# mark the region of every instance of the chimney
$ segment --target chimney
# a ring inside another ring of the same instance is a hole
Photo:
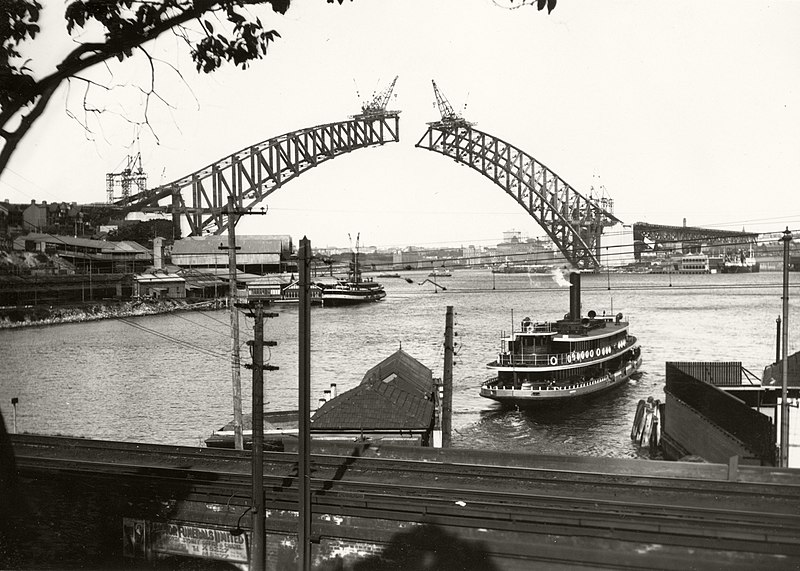
[[[155,270],[163,269],[163,237],[156,237],[153,241],[153,265]]]
[[[330,387],[331,397],[331,398],[335,398],[337,395],[337,387],[336,383],[331,383]]]
[[[575,321],[579,321],[581,317],[581,302],[580,279],[580,272],[572,272],[570,275],[570,320]]]
[[[331,400],[331,391],[327,389],[323,391],[323,398],[326,402],[330,400]]]

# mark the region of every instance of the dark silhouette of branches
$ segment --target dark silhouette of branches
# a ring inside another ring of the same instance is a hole
[[[242,9],[250,5],[269,5],[277,13],[285,14],[291,0],[76,0],[67,5],[65,13],[66,30],[71,33],[99,24],[103,28],[104,41],[81,43],[68,53],[52,72],[38,79],[34,77],[23,58],[23,45],[36,39],[40,31],[38,23],[41,4],[35,0],[19,0],[3,3],[8,16],[0,18],[0,135],[4,140],[0,156],[0,175],[4,170],[17,146],[43,112],[57,88],[70,79],[84,82],[87,88],[93,84],[79,75],[83,70],[115,58],[121,61],[133,56],[135,50],[145,54],[152,66],[152,59],[142,47],[169,30],[181,30],[184,25],[193,21],[199,22],[206,34],[193,44],[185,31],[177,33],[188,45],[198,72],[211,73],[227,62],[246,69],[250,61],[264,57],[269,44],[280,37],[277,31],[265,27],[259,19],[244,14]],[[155,93],[153,74],[151,84],[145,92],[146,105],[152,97],[160,97]],[[224,29],[216,30],[211,22],[211,14],[225,21]],[[84,114],[103,112],[88,105],[84,95]]]

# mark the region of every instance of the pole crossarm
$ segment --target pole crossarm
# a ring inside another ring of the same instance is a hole
[[[251,210],[276,190],[306,171],[328,160],[357,149],[399,141],[399,111],[388,111],[382,114],[354,117],[349,120],[306,128],[279,136],[245,148],[199,170],[167,184],[133,195],[116,203],[127,211],[137,210],[171,212],[175,221],[183,217],[188,223],[191,236],[206,233],[220,234],[227,229],[227,208],[228,196],[232,196],[237,210]],[[158,204],[168,198],[170,205]]]
[[[416,146],[445,155],[480,172],[513,197],[541,226],[570,263],[579,268],[595,268],[599,266],[600,236],[603,228],[620,222],[610,211],[610,200],[606,206],[582,195],[546,166],[520,149],[498,138],[474,128],[470,123],[462,120],[449,121],[445,120],[431,124]]]

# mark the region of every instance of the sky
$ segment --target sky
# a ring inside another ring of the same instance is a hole
[[[156,61],[156,97],[151,97],[147,113],[153,131],[137,130],[125,119],[141,116],[145,105],[138,87],[147,88],[151,68],[144,57],[93,69],[85,76],[116,88],[90,91],[90,102],[107,111],[90,122],[90,133],[70,115],[82,116],[83,84],[64,85],[21,145],[0,181],[0,200],[104,202],[106,173],[122,170],[129,154],[140,152],[152,187],[175,180],[252,144],[303,128],[343,120],[360,111],[361,103],[399,76],[389,108],[400,110],[400,142],[356,151],[323,163],[275,192],[267,201],[268,215],[245,217],[237,227],[238,234],[289,234],[296,240],[306,235],[315,247],[346,246],[359,234],[362,245],[389,247],[410,245],[491,246],[512,228],[532,238],[545,233],[511,197],[478,172],[435,153],[414,147],[430,123],[439,119],[430,82],[433,78],[456,110],[479,129],[522,148],[583,194],[602,186],[615,203],[614,214],[625,223],[644,222],[766,232],[800,228],[800,2],[561,0],[552,15],[508,0],[358,0],[329,4],[322,0],[295,0],[284,17],[256,7],[249,10],[282,34],[264,59],[243,70],[230,66],[209,76],[196,73],[183,43],[171,34],[146,47]],[[47,73],[71,44],[63,29],[63,3],[47,1],[42,23],[43,34],[25,50],[36,73]]]

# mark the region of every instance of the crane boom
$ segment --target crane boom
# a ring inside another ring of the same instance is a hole
[[[434,80],[432,80],[433,89],[435,94],[436,104],[440,113],[442,121],[449,121],[459,119],[453,108],[445,96],[439,90]]]
[[[474,123],[469,122],[456,113],[448,100],[439,89],[434,79],[432,83],[437,106],[441,117],[440,121],[431,124],[446,124],[450,125],[454,124],[469,125],[473,125]]]
[[[397,80],[399,76],[396,76],[390,85],[385,89],[382,92],[374,94],[372,100],[362,105],[362,116],[377,115],[385,114]]]

